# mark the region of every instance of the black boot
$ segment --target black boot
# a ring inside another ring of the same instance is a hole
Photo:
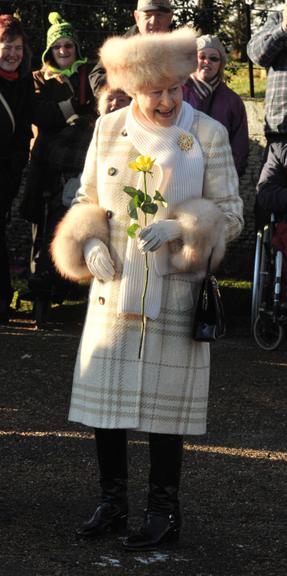
[[[146,511],[143,525],[139,532],[131,535],[123,542],[124,549],[128,551],[139,550],[151,550],[155,549],[162,544],[168,541],[176,541],[179,537],[181,521],[178,497],[178,492],[180,477],[182,456],[183,438],[177,435],[154,434],[150,434],[150,452],[151,466],[148,501],[148,507]]]
[[[81,528],[77,530],[77,536],[84,538],[98,538],[103,536],[108,532],[125,530],[127,523],[128,510],[127,491],[127,442],[125,430],[107,430],[97,429],[96,434],[97,452],[100,471],[101,499],[95,511],[89,520],[83,524]]]

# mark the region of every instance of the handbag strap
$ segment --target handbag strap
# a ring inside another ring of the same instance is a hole
[[[209,278],[211,274],[211,260],[213,252],[213,247],[210,254],[210,255],[208,259],[207,266],[206,274],[203,282],[203,286],[202,305],[203,309],[207,310],[208,302],[208,284]]]
[[[213,251],[213,247],[212,249],[208,259],[206,273],[204,281],[204,290],[207,290],[208,279],[211,273],[211,262]]]
[[[15,121],[13,113],[8,103],[2,93],[0,91],[0,99],[9,116],[12,123],[13,134],[15,131]]]

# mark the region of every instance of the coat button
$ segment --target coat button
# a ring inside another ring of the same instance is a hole
[[[122,136],[126,137],[127,136],[127,132],[126,129],[123,129],[121,133]]]
[[[105,303],[105,298],[103,297],[99,297],[99,303],[100,305],[104,305]]]
[[[107,213],[107,218],[110,219],[112,218],[113,214],[111,210],[107,210],[106,215]]]
[[[112,176],[116,174],[117,173],[117,169],[114,167],[110,167],[108,170],[108,175]]]

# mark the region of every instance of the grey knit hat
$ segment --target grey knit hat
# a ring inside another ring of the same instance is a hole
[[[218,37],[214,35],[206,34],[208,35],[203,35],[197,38],[197,50],[198,52],[207,48],[211,48],[216,49],[219,53],[221,58],[221,62],[219,70],[219,77],[222,79],[224,75],[224,69],[227,62],[227,54],[224,47]]]
[[[215,36],[208,34],[207,35],[203,35],[197,38],[197,50],[200,51],[205,49],[206,48],[212,48],[217,50],[220,54],[222,63],[223,63],[224,67],[227,61],[227,55],[224,47],[218,37],[214,35]]]

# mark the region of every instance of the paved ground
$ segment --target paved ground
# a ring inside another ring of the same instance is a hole
[[[286,446],[287,430],[287,346],[285,341],[277,352],[262,352],[249,336],[247,320],[229,324],[228,336],[212,346],[212,376],[209,415],[209,431],[206,437],[186,437],[182,485],[183,529],[179,547],[171,550],[164,548],[159,552],[128,554],[121,550],[120,540],[109,538],[100,542],[78,542],[74,535],[74,528],[88,517],[95,505],[98,492],[93,456],[94,444],[89,429],[71,424],[66,419],[74,360],[82,326],[72,310],[62,322],[61,312],[55,311],[53,321],[47,330],[36,330],[32,321],[19,313],[7,327],[0,327],[0,366],[1,396],[0,400],[1,470],[0,506],[1,538],[0,576],[162,576],[287,576],[286,506],[287,456]],[[148,463],[146,437],[131,435],[129,448],[130,466],[130,500],[133,526],[139,524],[145,504],[145,490]]]

